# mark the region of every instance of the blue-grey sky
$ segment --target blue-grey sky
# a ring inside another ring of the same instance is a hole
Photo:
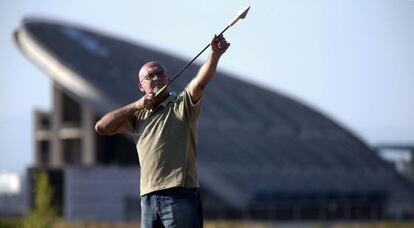
[[[49,111],[51,98],[51,80],[18,51],[12,39],[12,31],[18,27],[25,16],[41,16],[86,26],[130,41],[145,44],[190,59],[208,43],[213,34],[221,31],[238,10],[250,4],[252,8],[246,20],[239,22],[225,34],[232,46],[220,62],[219,69],[235,74],[242,79],[277,91],[301,101],[319,110],[356,134],[371,145],[386,142],[409,143],[414,144],[414,41],[414,0],[292,0],[260,1],[223,1],[215,0],[203,1],[131,0],[111,1],[85,0],[62,1],[50,0],[0,1],[0,109],[0,170],[22,171],[33,162],[33,112],[35,108]],[[205,59],[203,55],[198,61]]]

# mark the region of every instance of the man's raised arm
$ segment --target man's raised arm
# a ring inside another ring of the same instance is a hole
[[[220,58],[228,48],[230,45],[223,36],[217,37],[215,35],[211,42],[212,51],[208,57],[206,61],[199,70],[196,76],[189,84],[187,88],[189,92],[194,103],[198,101],[202,95],[204,89],[208,83],[214,75]]]

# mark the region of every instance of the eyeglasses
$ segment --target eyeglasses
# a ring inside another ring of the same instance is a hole
[[[166,72],[163,70],[158,70],[160,71],[151,72],[144,76],[144,78],[139,82],[142,83],[142,81],[147,80],[152,80],[156,77],[164,77],[166,76]]]

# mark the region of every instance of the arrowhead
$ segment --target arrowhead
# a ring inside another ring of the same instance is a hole
[[[246,16],[250,8],[250,6],[247,7],[239,11],[238,16],[239,18],[244,19]]]
[[[233,20],[229,22],[229,26],[233,26],[239,19],[244,19],[246,16],[250,8],[250,6],[247,7],[239,11],[237,15]]]

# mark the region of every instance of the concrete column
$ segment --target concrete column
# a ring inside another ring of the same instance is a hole
[[[63,116],[62,117],[63,106],[62,91],[53,83],[52,107],[51,118],[51,145],[50,164],[55,167],[63,165],[63,156],[62,141],[59,136],[59,130],[61,129]]]
[[[36,111],[34,112],[33,123],[34,127],[33,128],[33,146],[35,153],[35,164],[36,166],[40,166],[41,165],[40,160],[40,149],[38,141],[39,141],[36,136],[37,136],[37,132],[39,131],[40,127],[39,128],[40,117],[40,113]]]
[[[409,166],[408,168],[409,176],[412,181],[414,181],[414,147],[411,147],[410,151],[411,157],[410,161],[408,165]]]
[[[88,105],[84,104],[82,104],[81,111],[82,112],[81,119],[82,140],[81,145],[82,150],[81,157],[82,165],[91,166],[91,165],[95,165],[96,161],[95,140],[95,133],[94,129],[95,121],[95,116],[93,111]]]

